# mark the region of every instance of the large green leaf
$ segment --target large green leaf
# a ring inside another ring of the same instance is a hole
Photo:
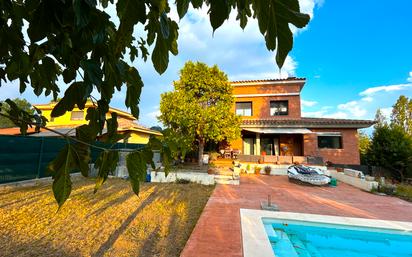
[[[78,164],[75,152],[71,144],[67,144],[59,153],[57,157],[48,165],[47,169],[48,173],[52,174],[53,180],[53,184],[52,188],[53,190],[54,196],[58,204],[60,209],[64,203],[69,197],[72,189],[72,183],[70,177],[70,173],[78,167]]]
[[[140,101],[140,97],[143,85],[143,83],[140,76],[138,72],[134,67],[130,67],[127,72],[127,87],[125,103],[126,107],[130,108],[131,110],[132,115],[137,119],[139,118],[139,110],[138,105]]]
[[[92,89],[88,83],[82,82],[73,82],[70,87],[66,91],[64,97],[59,101],[53,109],[51,113],[51,117],[58,117],[62,115],[67,111],[70,111],[77,105],[78,108],[83,109],[87,100],[90,95]]]
[[[112,174],[115,170],[117,166],[119,158],[119,152],[115,151],[103,151],[99,156],[96,161],[95,164],[95,168],[98,169],[98,174],[94,190],[94,193],[98,192],[97,191],[101,186],[107,179],[109,174]]]
[[[169,59],[168,50],[167,44],[165,39],[164,39],[158,35],[156,39],[156,43],[154,49],[152,53],[152,60],[154,67],[159,74],[163,74],[167,68],[168,66]]]
[[[176,3],[177,11],[180,19],[182,19],[185,15],[186,14],[189,7],[190,0],[177,0]]]
[[[117,132],[118,126],[117,117],[117,113],[113,113],[115,112],[111,113],[112,118],[106,120],[107,128],[107,130],[105,142],[111,144],[113,144],[119,141],[120,140],[125,138],[126,134],[118,134]]]
[[[47,3],[46,1],[42,1],[35,9],[32,16],[32,20],[30,20],[29,27],[27,32],[29,37],[32,42],[36,42],[41,40],[47,36],[47,29],[50,28],[50,20],[49,11],[47,7]]]
[[[140,182],[144,182],[146,178],[147,170],[146,159],[145,161],[144,157],[140,151],[136,151],[138,152],[134,152],[127,155],[126,160],[127,167],[132,188],[135,194],[138,195],[139,193],[140,186]]]
[[[75,154],[76,152],[76,157],[78,160],[78,167],[80,170],[83,176],[88,177],[89,169],[89,164],[91,160],[91,158],[90,153],[91,153],[89,144],[93,144],[95,140],[98,132],[98,130],[89,125],[83,125],[76,128],[76,138],[82,142],[77,142],[74,144]],[[80,143],[83,142],[85,143]]]
[[[97,61],[89,59],[90,60],[81,61],[81,63],[80,64],[84,71],[84,79],[97,86],[100,86],[102,82],[103,73],[100,67],[100,65]]]
[[[228,1],[226,0],[214,0],[210,1],[210,7],[209,11],[210,21],[212,27],[214,31],[222,25],[225,20],[229,18],[230,10],[230,6]]]
[[[163,38],[165,39],[169,38],[170,31],[169,24],[169,20],[166,13],[164,12],[163,12],[160,17],[160,29],[162,33]]]

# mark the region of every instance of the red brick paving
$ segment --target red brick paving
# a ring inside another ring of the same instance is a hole
[[[258,176],[250,175],[241,177],[241,186],[223,185],[217,185],[204,210],[180,257],[238,257],[242,256],[239,208],[260,209],[260,201],[266,200],[269,193],[272,197],[272,201],[276,203],[282,211],[356,217],[378,219],[406,221],[412,222],[412,203],[393,197],[373,195],[343,183],[339,183],[337,188],[325,187],[313,187],[289,183],[286,176]]]

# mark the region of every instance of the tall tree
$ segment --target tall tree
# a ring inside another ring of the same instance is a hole
[[[359,131],[358,135],[359,139],[359,149],[361,164],[367,164],[367,154],[369,150],[371,142],[371,140],[369,136],[363,131]]]
[[[19,108],[31,114],[35,113],[34,112],[33,108],[32,110],[32,105],[26,100],[24,99],[17,98],[13,99],[13,101]],[[2,116],[0,116],[0,128],[7,128],[14,127],[16,126],[13,121],[6,117]],[[0,113],[7,113],[9,110],[10,112],[10,106],[5,102],[0,102],[0,105],[2,105],[2,109]]]
[[[192,141],[196,141],[198,145],[199,165],[202,165],[202,158],[205,144],[210,141],[218,142],[224,140],[232,141],[240,136],[240,118],[235,115],[231,110],[233,104],[232,87],[228,81],[226,74],[219,70],[218,66],[209,67],[203,63],[199,63],[187,62],[180,72],[180,76],[179,80],[174,82],[174,91],[165,93],[161,97],[160,108],[161,112],[160,119],[164,124],[173,131],[179,131]]]
[[[393,176],[401,181],[403,181],[407,174],[411,174],[412,170],[412,137],[406,134],[402,128],[398,126],[394,126],[384,125],[384,126],[376,128],[373,134],[371,144],[368,153],[368,160],[376,166],[381,166],[390,170]]]
[[[405,95],[401,95],[396,102],[393,107],[391,117],[391,125],[394,126],[398,126],[403,129],[406,133],[412,136],[412,97],[410,100],[409,98],[404,96]]]
[[[380,108],[378,108],[375,115],[375,119],[374,119],[376,122],[374,126],[375,130],[376,129],[380,127],[384,127],[383,126],[387,125],[386,117],[383,114]]]

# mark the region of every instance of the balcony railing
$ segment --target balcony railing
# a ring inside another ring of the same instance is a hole
[[[322,165],[324,164],[323,159],[322,157],[312,156],[285,156],[265,155],[239,155],[238,158],[239,161],[248,162],[257,162],[260,160],[266,163],[287,164],[299,163],[300,164]]]

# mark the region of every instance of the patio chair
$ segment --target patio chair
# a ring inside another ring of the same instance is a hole
[[[224,154],[224,158],[229,159],[232,157],[232,150],[228,149],[225,149]]]
[[[237,159],[238,157],[241,153],[241,151],[237,149],[234,149],[232,152],[232,158]]]

